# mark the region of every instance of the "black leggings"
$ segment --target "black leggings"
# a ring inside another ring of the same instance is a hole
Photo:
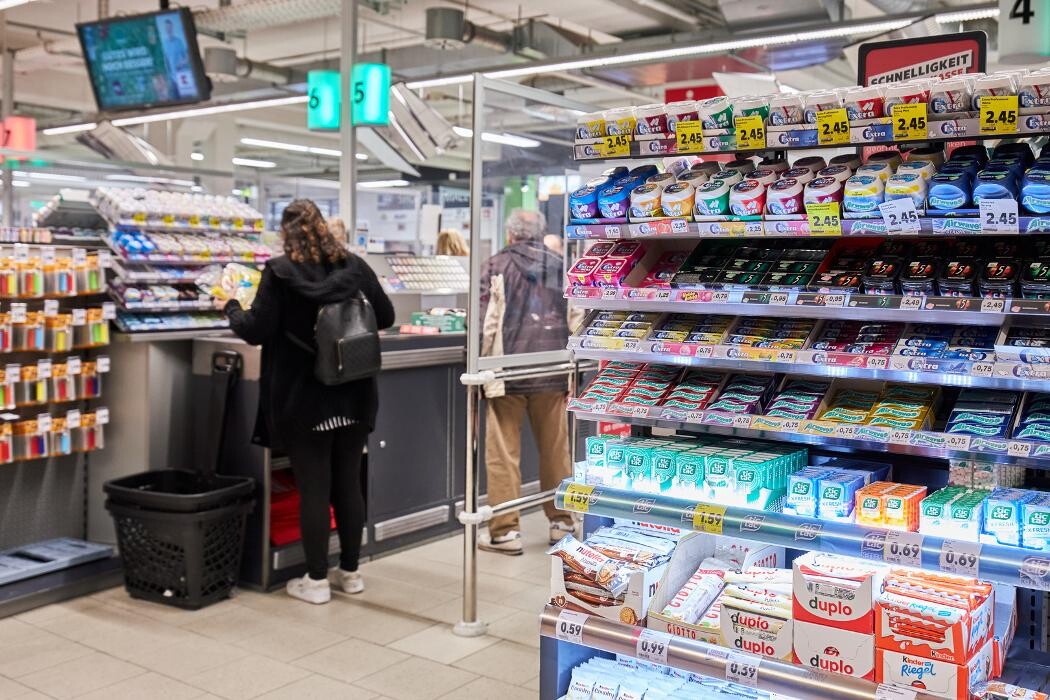
[[[301,497],[300,524],[308,571],[311,578],[318,580],[327,578],[330,529],[329,503],[334,509],[341,550],[340,567],[348,571],[357,571],[365,516],[365,506],[361,481],[361,465],[368,434],[368,427],[357,424],[332,430],[299,435],[287,440],[287,451]]]

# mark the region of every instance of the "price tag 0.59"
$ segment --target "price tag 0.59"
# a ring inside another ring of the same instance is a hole
[[[816,115],[818,143],[822,145],[844,145],[850,143],[850,134],[848,117],[845,108],[819,110]]]
[[[1012,134],[1017,133],[1018,123],[1018,97],[1014,95],[1005,95],[1003,96],[980,96],[979,103],[980,134],[984,135],[993,134]]]
[[[630,156],[630,147],[631,141],[629,136],[625,134],[605,136],[600,144],[598,144],[598,153],[600,157],[607,158],[622,158]]]
[[[582,513],[587,513],[592,500],[594,496],[595,486],[576,483],[570,483],[566,489],[564,497],[564,509]]]
[[[766,148],[766,139],[763,118],[759,115],[737,116],[734,121],[737,148],[741,150],[762,149]]]
[[[842,235],[839,203],[835,202],[807,204],[806,210],[810,234],[814,236],[831,235]]]
[[[914,103],[910,104],[898,104],[892,106],[892,122],[894,140],[925,140],[927,136],[927,105],[923,103]]]
[[[583,629],[588,619],[588,615],[576,611],[562,610],[559,615],[556,624],[556,638],[563,641],[571,642],[577,644],[583,644]]]
[[[704,145],[702,129],[702,123],[699,121],[687,121],[685,122],[678,122],[676,126],[676,143],[677,153],[681,154],[688,153],[698,153],[704,151]]]
[[[1017,201],[1012,199],[991,199],[983,198],[979,203],[979,212],[982,232],[991,233],[1010,233],[1017,234],[1019,230],[1018,205]]]

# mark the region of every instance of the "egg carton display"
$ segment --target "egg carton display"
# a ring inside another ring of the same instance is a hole
[[[762,141],[747,147],[756,150],[827,145],[818,134],[818,121],[831,110],[839,110],[849,130],[837,144],[893,143],[896,135],[892,119],[895,105],[923,104],[928,119],[906,140],[921,141],[982,135],[977,113],[984,97],[1016,97],[1020,119],[995,133],[1040,133],[1050,128],[1050,68],[1033,70],[1021,69],[988,74],[974,73],[945,78],[931,77],[890,84],[818,90],[798,93],[733,97],[719,96],[701,100],[621,108],[581,115],[577,124],[575,155],[578,160],[631,156],[657,156],[683,152],[732,152],[740,149],[734,129],[740,117],[752,117],[762,126]]]
[[[203,230],[233,233],[261,233],[265,227],[262,214],[246,203],[230,196],[213,195],[152,190],[137,188],[128,189],[102,187],[93,193],[92,202],[102,216],[115,225],[168,229]]]
[[[168,233],[130,229],[122,229],[113,234],[107,241],[116,253],[129,262],[175,263],[204,265],[217,263],[240,262],[262,264],[273,255],[273,250],[263,243],[244,238],[178,233]]]

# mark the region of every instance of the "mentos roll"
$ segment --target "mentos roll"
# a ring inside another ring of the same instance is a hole
[[[832,177],[840,182],[844,182],[852,176],[853,172],[848,166],[842,165],[832,165],[820,170],[816,174],[816,178],[827,177]]]
[[[930,180],[927,198],[929,208],[933,210],[953,210],[967,207],[970,201],[971,177],[966,171],[942,172],[934,175]]]
[[[843,188],[842,183],[835,179],[828,177],[818,178],[806,184],[804,191],[804,204],[835,202],[841,202],[843,195]]]
[[[847,153],[834,156],[828,163],[828,167],[841,165],[849,167],[852,172],[861,166],[861,161],[859,156],[854,153]]]
[[[1035,214],[1050,214],[1050,172],[1034,170],[1026,174],[1024,178],[1021,195],[1021,204],[1024,209]]]
[[[843,96],[843,101],[849,121],[853,122],[881,117],[885,115],[883,92],[881,86],[870,86],[868,87],[859,87],[848,89]]]
[[[772,126],[782,126],[800,124],[804,121],[802,95],[785,93],[771,96],[769,100],[769,109],[768,124]]]
[[[793,164],[793,168],[808,168],[814,173],[828,166],[824,158],[820,156],[809,156],[796,160]]]
[[[816,115],[819,111],[838,108],[842,106],[840,97],[835,91],[819,91],[805,94],[804,100],[803,116],[805,123],[814,124],[817,122]]]
[[[879,206],[884,200],[884,182],[880,177],[869,175],[854,175],[845,182],[843,196],[843,206],[846,212],[865,213],[877,211]]]
[[[697,107],[701,123],[704,129],[727,129],[732,127],[734,115],[734,107],[727,96],[719,96],[704,100],[698,103]]]
[[[734,185],[730,192],[729,202],[730,210],[733,214],[739,216],[758,215],[764,213],[766,200],[766,186],[757,180],[747,179]]]
[[[917,209],[922,208],[925,203],[927,192],[927,183],[919,174],[910,173],[908,174],[898,174],[888,179],[885,185],[885,197],[886,201],[905,198],[910,198]]]
[[[795,178],[783,177],[768,187],[766,191],[766,210],[768,214],[779,215],[785,215],[801,213],[804,209],[803,200],[804,184]],[[808,169],[804,169],[805,173],[809,173]]]
[[[896,170],[896,174],[905,174],[912,173],[917,174],[928,182],[936,172],[936,167],[932,162],[926,161],[912,161],[910,160],[899,165]]]
[[[588,186],[579,189],[570,194],[569,202],[569,206],[572,218],[577,219],[588,219],[597,218],[598,214],[598,192],[596,187]]]
[[[789,178],[797,180],[800,184],[804,185],[816,178],[815,177],[814,171],[807,167],[793,167],[783,173],[781,177],[783,179]]]
[[[729,214],[729,203],[730,185],[721,180],[712,180],[697,187],[695,193],[694,213],[698,216],[720,216]]]
[[[943,80],[931,87],[929,102],[929,109],[931,113],[940,114],[959,112],[968,110],[971,103],[970,79],[963,77],[956,77]]]
[[[1017,199],[1017,180],[1010,171],[1001,169],[991,170],[986,169],[978,173],[973,190],[972,197],[974,204],[978,206],[982,199]]]

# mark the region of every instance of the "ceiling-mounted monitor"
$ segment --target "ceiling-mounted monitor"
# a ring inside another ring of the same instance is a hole
[[[202,65],[192,13],[188,8],[179,8],[140,15],[115,17],[76,25],[98,108],[103,111],[131,110],[185,104],[203,101],[210,97],[211,87]]]

